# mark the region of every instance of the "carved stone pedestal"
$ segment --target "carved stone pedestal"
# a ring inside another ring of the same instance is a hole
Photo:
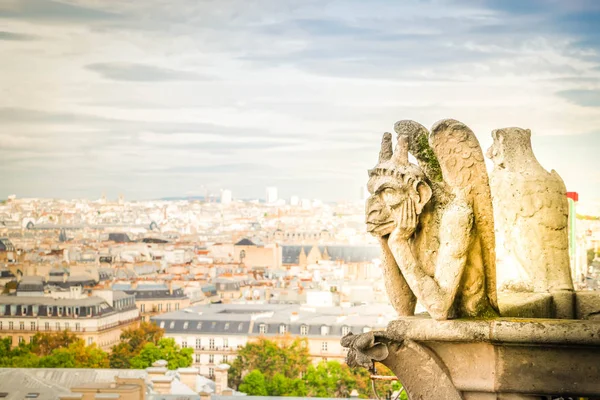
[[[409,317],[391,322],[386,330],[366,333],[357,336],[349,335],[342,339],[342,345],[349,347],[348,364],[372,368],[372,361],[379,361],[393,371],[404,386],[411,400],[437,400],[546,399],[562,396],[600,398],[600,321],[584,320],[530,319],[501,318],[490,320],[455,320],[437,321],[423,317]]]

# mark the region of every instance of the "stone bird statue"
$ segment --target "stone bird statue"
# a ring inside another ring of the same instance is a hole
[[[488,149],[487,156],[494,162],[494,168],[491,174],[490,181],[498,246],[504,248],[506,260],[498,270],[498,283],[500,291],[543,292],[573,291],[573,285],[571,277],[568,244],[568,203],[565,184],[559,175],[553,169],[550,173],[542,167],[534,155],[531,144],[531,131],[519,128],[505,128],[492,131],[493,145]]]

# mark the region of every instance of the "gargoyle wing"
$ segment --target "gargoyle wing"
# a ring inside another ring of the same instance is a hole
[[[473,207],[475,228],[479,236],[484,266],[485,282],[490,304],[497,310],[495,240],[492,203],[488,177],[480,144],[472,131],[464,124],[455,120],[447,119],[439,122],[434,125],[430,134],[422,125],[412,121],[404,120],[395,124],[395,131],[400,135],[409,135],[409,151],[417,160],[421,168],[433,184],[437,184],[444,187],[444,192],[460,193]]]

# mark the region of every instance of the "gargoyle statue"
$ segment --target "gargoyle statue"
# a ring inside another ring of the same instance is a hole
[[[454,120],[444,120],[435,124],[430,134],[423,126],[413,121],[400,121],[394,125],[398,138],[396,149],[392,151],[392,134],[384,133],[378,164],[369,171],[368,189],[370,193],[366,207],[366,220],[368,232],[379,238],[382,250],[382,263],[387,293],[399,316],[413,316],[417,300],[424,306],[432,317],[439,320],[463,317],[487,318],[497,316],[494,225],[489,183],[481,148],[475,135],[466,125]],[[419,165],[408,162],[409,151],[417,160]]]

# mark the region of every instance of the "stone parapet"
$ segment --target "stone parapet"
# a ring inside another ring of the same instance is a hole
[[[359,365],[372,369],[375,361],[379,361],[395,373],[412,399],[432,400],[437,399],[477,400],[500,399],[545,399],[549,396],[600,396],[600,321],[588,320],[531,319],[501,318],[486,320],[456,320],[438,321],[423,317],[408,317],[391,322],[386,330],[358,335],[348,335],[341,340],[348,349],[348,365]]]

